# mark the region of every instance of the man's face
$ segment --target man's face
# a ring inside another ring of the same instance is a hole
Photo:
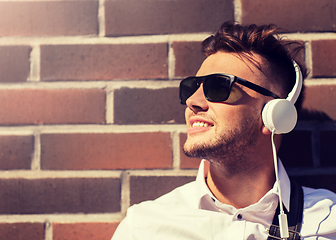
[[[226,102],[210,102],[205,99],[202,86],[187,100],[187,107],[185,111],[185,115],[188,131],[188,136],[184,148],[185,153],[190,157],[204,158],[211,161],[216,159],[227,158],[232,155],[239,159],[239,155],[244,154],[258,144],[258,139],[262,134],[262,125],[261,112],[264,105],[269,99],[256,92],[241,85],[235,83],[229,98]],[[202,76],[217,73],[227,73],[242,78],[266,88],[268,82],[266,76],[253,64],[248,60],[232,53],[218,52],[206,58],[196,76]],[[254,60],[261,62],[261,57],[254,54]]]

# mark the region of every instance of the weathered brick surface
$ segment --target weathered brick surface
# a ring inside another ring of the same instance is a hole
[[[108,45],[104,44],[92,45],[47,45],[41,46],[41,78],[43,81],[56,80],[98,80],[123,79],[150,79],[155,78],[163,79],[167,78],[168,72],[167,64],[168,54],[168,48],[166,43],[158,43],[156,44],[114,44]]]
[[[305,100],[302,107],[306,110],[306,118],[309,118],[309,114],[311,118],[317,118],[314,120],[319,120],[318,118],[322,118],[320,120],[329,121],[336,121],[336,83],[331,85],[320,85],[310,86],[306,87],[306,91]]]
[[[314,77],[335,77],[336,75],[336,69],[334,64],[336,60],[336,40],[316,40],[311,42],[312,52],[312,60],[313,64],[312,69],[312,73]]]
[[[26,169],[31,169],[32,154],[34,150],[34,140],[33,136],[0,136],[0,169],[3,170]]]
[[[132,205],[147,200],[153,200],[169,192],[177,187],[185,184],[194,180],[195,180],[195,177],[181,176],[159,176],[161,177],[155,176],[132,176],[130,179],[130,191],[131,189],[130,204]]]
[[[44,224],[42,223],[0,223],[0,233],[1,239],[8,240],[26,240],[24,239],[31,240],[44,240]]]
[[[177,80],[191,75],[195,75],[204,57],[200,50],[202,41],[199,34],[212,33],[226,20],[236,20],[244,24],[255,23],[259,24],[274,23],[292,33],[289,37],[305,44],[307,48],[297,56],[296,61],[311,66],[304,109],[299,115],[299,123],[293,132],[285,135],[279,155],[292,177],[304,185],[312,187],[323,187],[336,191],[335,185],[336,175],[330,172],[335,168],[336,128],[335,62],[336,58],[335,16],[336,10],[334,0],[270,0],[266,1],[256,0],[173,0],[160,1],[148,0],[0,0],[0,212],[3,221],[0,225],[0,239],[12,240],[21,239],[51,240],[72,239],[110,239],[118,223],[97,222],[97,213],[114,218],[123,214],[128,203],[133,204],[149,199],[154,199],[193,179],[188,169],[198,169],[200,159],[187,158],[182,150],[186,135],[183,130],[185,106],[179,105]],[[39,223],[24,223],[30,216],[17,216],[12,214],[36,214],[32,219],[38,219]],[[66,214],[67,218],[57,223],[58,214]],[[162,171],[168,171],[171,175],[162,177]],[[49,223],[44,226],[43,219],[48,219]],[[100,177],[96,174],[100,172],[106,172]],[[106,177],[108,173],[117,178]]]
[[[183,149],[184,144],[187,138],[187,134],[181,133],[180,136],[180,168],[185,169],[189,169],[196,168],[194,169],[198,168],[200,163],[201,159],[197,159],[188,157],[184,154]]]
[[[24,82],[28,79],[30,69],[29,62],[31,47],[27,46],[0,46],[0,82]],[[1,7],[1,1],[0,3],[0,9]]]
[[[100,223],[102,222],[95,223],[91,222],[89,223],[76,223],[72,224],[68,223],[68,224],[57,223],[53,224],[53,240],[106,240],[110,240],[115,230],[119,223]]]
[[[0,2],[0,36],[44,36],[67,35],[88,35],[97,34],[98,30],[98,23],[97,19],[98,9],[98,1],[92,0],[85,0],[81,1],[8,1]]]
[[[114,96],[114,122],[117,124],[144,124],[167,123],[184,123],[184,107],[179,102],[179,95],[178,88],[149,89],[123,88],[115,91]]]
[[[154,34],[180,33],[201,32],[211,32],[215,31],[220,23],[226,20],[233,20],[233,5],[232,1],[183,0],[173,1],[157,1],[135,0],[107,0],[105,3],[106,27],[106,35],[109,36]]]
[[[280,1],[276,0],[267,0],[269,1],[257,0],[253,1],[247,0],[242,0],[241,6],[242,10],[241,22],[244,24],[249,24],[254,23],[259,25],[263,24],[274,23],[280,27],[292,32],[300,31],[305,32],[335,31],[336,27],[334,23],[336,20],[336,8],[333,0],[322,0],[318,1],[312,0],[297,0],[299,1],[284,0]]]
[[[0,179],[0,214],[33,214],[68,213],[108,213],[120,211],[120,179],[98,178],[55,178],[53,179]]]
[[[335,167],[336,165],[336,157],[335,159],[336,153],[336,129],[333,131],[321,131],[320,133],[320,137],[321,157],[321,165],[324,167]]]
[[[89,89],[87,90],[79,89],[18,89],[16,90],[0,90],[0,124],[3,125],[56,124],[63,123],[63,124],[80,123],[105,123],[105,91],[100,89]]]
[[[41,136],[41,169],[60,170],[102,169],[135,169],[172,168],[172,161],[171,138],[170,133],[154,132],[152,133],[131,133],[91,134],[45,134]]]
[[[175,57],[175,77],[183,77],[196,75],[196,73],[200,67],[204,59],[205,58],[201,52],[201,42],[173,42],[173,49]]]
[[[312,131],[301,131],[295,130],[287,134],[283,135],[283,138],[280,149],[278,154],[285,167],[313,167],[312,150]]]

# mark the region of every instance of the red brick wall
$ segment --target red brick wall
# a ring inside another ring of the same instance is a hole
[[[110,239],[118,223],[123,217],[128,206],[147,199],[153,199],[178,186],[194,179],[199,161],[185,157],[181,151],[181,146],[186,137],[184,123],[184,107],[178,104],[178,85],[181,78],[195,73],[203,59],[199,50],[201,41],[227,20],[235,20],[244,24],[253,23],[274,23],[288,30],[289,39],[303,41],[307,48],[300,58],[309,66],[310,73],[307,82],[305,109],[295,130],[286,136],[280,154],[291,176],[304,184],[314,187],[323,187],[336,191],[336,37],[335,33],[336,11],[333,0],[300,0],[296,1],[260,0],[251,1],[245,0],[177,0],[158,1],[136,0],[74,0],[4,1],[0,0],[0,237],[7,240],[28,239],[45,240]]]

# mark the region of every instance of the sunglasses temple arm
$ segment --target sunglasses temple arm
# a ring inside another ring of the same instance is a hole
[[[266,89],[255,84],[245,80],[237,77],[236,80],[236,82],[255,91],[265,96],[269,96],[275,98],[275,99],[279,98],[281,98],[272,92]]]

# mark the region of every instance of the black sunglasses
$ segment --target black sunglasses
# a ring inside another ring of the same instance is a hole
[[[183,79],[180,83],[179,89],[180,103],[186,106],[186,100],[190,97],[195,93],[203,82],[203,89],[205,97],[208,101],[213,102],[221,102],[225,101],[229,98],[233,83],[235,82],[240,84],[257,92],[263,95],[268,96],[275,98],[281,98],[269,90],[268,90],[255,84],[241,78],[228,74],[211,74],[211,75],[195,77],[190,77]]]

